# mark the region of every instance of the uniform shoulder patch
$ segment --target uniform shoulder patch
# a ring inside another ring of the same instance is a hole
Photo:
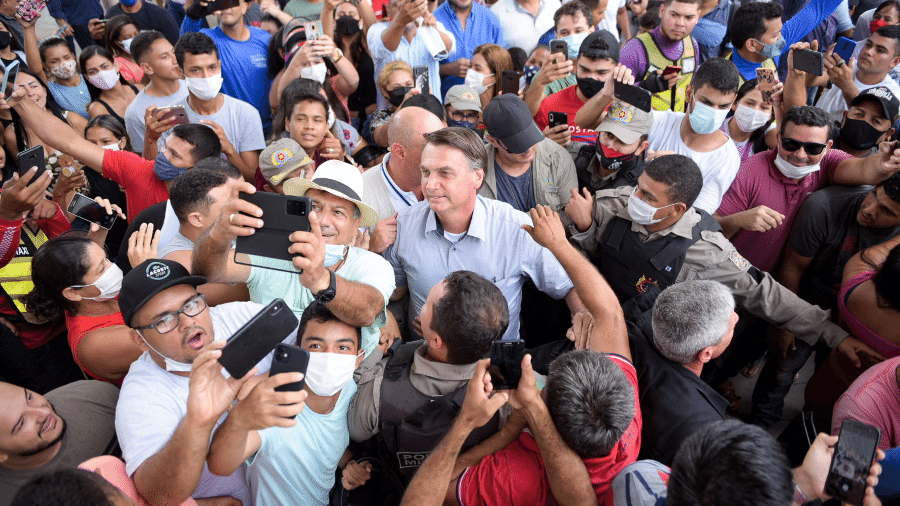
[[[701,233],[701,237],[703,240],[712,244],[719,248],[721,251],[725,251],[732,247],[731,243],[721,232],[717,231],[707,230],[703,230]]]
[[[733,250],[729,256],[730,261],[736,265],[740,270],[747,270],[751,266],[750,262],[745,259],[737,250]]]

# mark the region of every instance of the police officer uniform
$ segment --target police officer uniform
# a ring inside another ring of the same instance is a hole
[[[584,251],[600,269],[621,300],[625,301],[647,290],[652,283],[662,289],[672,283],[695,279],[715,280],[731,289],[737,303],[751,313],[781,328],[786,329],[805,342],[815,345],[821,337],[830,348],[836,347],[848,334],[829,320],[829,312],[804,301],[773,279],[770,275],[755,268],[739,254],[729,240],[706,219],[706,215],[692,207],[672,226],[657,232],[651,232],[644,226],[633,222],[625,208],[633,190],[632,186],[598,191],[595,197],[592,223],[589,229],[581,233],[573,229],[572,241]],[[622,250],[628,257],[627,261],[618,262],[620,268],[610,268],[615,262],[600,257],[617,255],[615,249],[618,238],[605,232],[611,226],[620,228],[621,219],[628,222],[618,247],[636,241],[648,247]],[[680,255],[660,255],[662,248],[655,242],[662,241],[671,244],[676,240],[687,246]]]

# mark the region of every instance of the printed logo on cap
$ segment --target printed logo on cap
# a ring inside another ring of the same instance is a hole
[[[623,106],[615,109],[610,112],[609,116],[611,120],[622,123],[627,124],[631,122],[633,118],[634,112],[632,108],[627,106]]]
[[[460,98],[463,100],[471,101],[475,101],[479,98],[478,97],[474,92],[470,91],[465,91],[461,93]]]
[[[290,150],[286,149],[279,149],[272,154],[271,159],[271,164],[275,167],[280,167],[289,161],[293,160],[293,154]]]
[[[156,281],[160,281],[166,279],[171,273],[170,267],[167,265],[160,262],[151,262],[146,268],[146,276],[150,279]]]

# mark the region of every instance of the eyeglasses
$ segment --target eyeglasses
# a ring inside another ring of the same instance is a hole
[[[793,152],[798,150],[802,147],[807,154],[815,156],[821,154],[827,146],[826,144],[807,142],[802,142],[782,136],[781,143],[782,148],[789,152]]]
[[[135,327],[135,330],[142,330],[152,328],[162,335],[172,331],[178,326],[180,313],[190,317],[196,316],[202,312],[208,307],[203,294],[199,294],[187,301],[179,310],[167,313],[162,316],[150,324],[145,326]]]
[[[451,118],[457,121],[467,121],[473,123],[477,122],[480,114],[476,112],[468,114],[464,114],[460,111],[454,111],[449,113]]]

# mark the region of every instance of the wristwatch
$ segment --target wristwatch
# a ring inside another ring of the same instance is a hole
[[[336,277],[333,271],[326,269],[329,273],[330,277],[330,283],[328,287],[315,294],[315,301],[319,303],[324,305],[329,303],[335,298],[336,292]]]

